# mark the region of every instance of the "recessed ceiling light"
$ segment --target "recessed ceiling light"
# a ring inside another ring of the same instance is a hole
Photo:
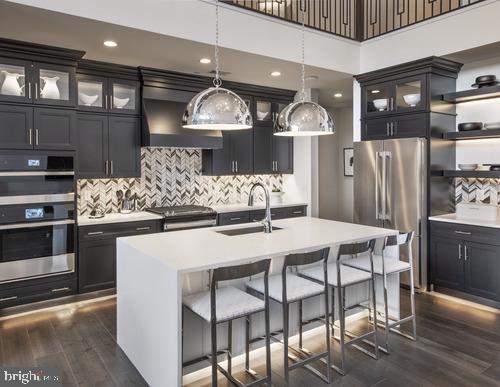
[[[371,93],[374,94],[380,93],[380,90],[376,89],[374,90],[372,90]]]
[[[344,95],[341,93],[335,93],[334,96],[336,98],[340,98]]]
[[[114,41],[110,40],[106,40],[105,42],[104,40],[104,45],[107,47],[117,47],[118,44]]]
[[[209,58],[201,58],[200,61],[200,63],[205,64],[209,64],[211,63],[211,59]]]
[[[276,77],[281,76],[281,72],[279,71],[272,71],[270,74],[271,76]]]
[[[307,81],[314,81],[319,79],[320,78],[316,75],[308,75],[310,76],[306,76],[305,79]]]

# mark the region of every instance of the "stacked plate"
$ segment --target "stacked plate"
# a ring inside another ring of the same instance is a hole
[[[471,87],[476,88],[489,87],[498,85],[500,82],[498,81],[497,80],[495,75],[484,75],[476,78],[475,83],[471,85]]]
[[[484,129],[500,129],[500,122],[493,122],[489,123],[485,123],[484,125]]]

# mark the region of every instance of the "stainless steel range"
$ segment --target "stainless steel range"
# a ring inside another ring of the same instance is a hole
[[[155,207],[147,209],[147,211],[163,216],[163,231],[169,231],[185,229],[190,229],[204,227],[211,227],[217,225],[217,212],[209,207],[194,205],[183,205],[181,206]]]

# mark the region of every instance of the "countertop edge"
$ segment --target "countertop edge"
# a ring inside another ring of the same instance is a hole
[[[437,221],[441,222],[468,225],[482,227],[496,228],[500,228],[500,221],[494,222],[487,222],[475,219],[469,219],[465,218],[457,219],[454,214],[445,214],[447,215],[430,216],[428,219],[432,221]]]
[[[77,226],[88,226],[108,224],[119,223],[142,221],[155,220],[161,220],[164,218],[162,216],[144,211],[134,212],[130,214],[118,214],[120,213],[107,214],[103,218],[95,219],[89,219],[88,216],[79,216],[77,222]]]

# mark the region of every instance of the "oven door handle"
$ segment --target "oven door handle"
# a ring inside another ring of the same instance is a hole
[[[74,202],[74,193],[64,193],[62,194],[49,194],[29,195],[7,196],[0,196],[0,205],[28,204],[43,203]]]
[[[207,226],[205,227],[215,226],[216,224],[216,219],[212,219],[208,220],[204,220],[194,221],[185,222],[169,223],[165,222],[164,225],[164,231],[174,230],[185,229],[200,227]]]
[[[14,229],[27,228],[33,228],[49,226],[61,225],[70,224],[75,224],[75,221],[69,219],[67,220],[52,221],[46,222],[41,222],[23,223],[19,223],[4,225],[0,225],[0,230]]]
[[[72,171],[19,171],[15,172],[0,172],[0,177],[14,177],[19,176],[17,177],[38,176],[74,176],[76,172]]]

